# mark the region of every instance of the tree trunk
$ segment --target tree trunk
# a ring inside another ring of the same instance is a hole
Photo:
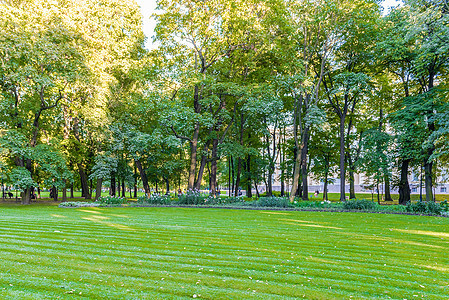
[[[140,161],[141,160],[135,160],[135,163],[139,171],[143,186],[145,192],[148,198],[149,196],[150,198],[150,188],[148,182],[147,176],[145,170],[144,170]]]
[[[268,171],[267,187],[266,196],[268,197],[272,196],[272,185],[273,179],[274,165],[273,167],[272,162],[270,162],[270,165]]]
[[[65,184],[63,189],[62,190],[62,201],[65,202],[67,201],[67,191],[66,184]],[[67,180],[64,180],[64,184],[66,181]]]
[[[377,182],[377,199],[379,205],[380,203],[380,197],[379,186],[379,182]]]
[[[231,160],[229,157],[228,162],[228,196],[231,197],[232,190],[231,183]]]
[[[399,191],[399,204],[404,205],[406,205],[409,201],[410,203],[410,188],[408,178],[408,169],[411,159],[407,159],[402,161],[401,166],[400,176]]]
[[[390,187],[390,178],[387,176],[384,177],[385,185],[385,201],[393,201],[392,196],[391,198]]]
[[[21,193],[22,198],[21,202],[23,203],[21,204],[27,205],[31,204],[31,187],[27,187],[29,188],[25,188],[23,192]]]
[[[298,192],[298,188],[300,176],[301,155],[301,151],[297,150],[296,153],[295,163],[294,168],[294,173],[293,178],[291,191],[290,196],[290,202],[293,202],[295,197],[296,196]]]
[[[241,172],[242,160],[240,157],[238,158],[237,171],[235,185],[235,196],[238,196],[239,187],[240,183],[240,178]],[[244,124],[244,118],[243,113],[241,113],[240,118],[239,140],[241,146],[243,146],[243,142]]]
[[[238,158],[237,171],[235,183],[235,196],[237,196],[239,195],[239,191],[240,179],[241,171],[242,159],[240,158]]]
[[[324,184],[323,193],[323,200],[328,200],[328,172],[325,172]]]
[[[102,178],[98,178],[97,181],[96,186],[95,201],[97,201],[101,196],[102,189],[102,185],[103,179]]]
[[[234,192],[235,190],[235,178],[234,161],[232,156],[230,157],[231,171],[232,184],[231,189],[233,195],[234,193],[234,196],[236,196]]]
[[[112,172],[111,177],[110,192],[110,196],[115,197],[116,193],[116,183],[115,174],[113,173]]]
[[[169,195],[170,193],[169,178],[167,177],[164,178],[166,185],[166,195]]]
[[[212,195],[216,195],[217,185],[217,170],[218,150],[218,139],[213,139],[212,146],[211,168],[210,177],[210,190],[212,191]]]
[[[82,197],[84,197],[86,199],[91,199],[91,196],[89,192],[88,182],[88,178],[84,170],[84,167],[82,166],[83,165],[79,163],[77,164],[80,177],[82,192]]]
[[[197,122],[194,129],[194,133],[192,141],[190,143],[190,150],[191,154],[189,172],[188,184],[188,188],[189,190],[193,190],[195,183],[196,164],[197,162],[197,150],[198,142],[199,130],[200,126]]]
[[[249,154],[247,157],[247,162],[246,164],[247,170],[246,170],[248,175],[247,178],[247,191],[246,196],[250,198],[252,198],[252,189],[251,184],[252,180],[251,175],[251,157]]]
[[[207,162],[207,156],[208,158],[207,152],[211,141],[210,139],[204,144],[203,151],[203,152],[201,156],[201,160],[200,165],[194,186],[195,188],[199,190],[201,187],[202,179],[204,174],[204,170]]]
[[[307,201],[309,197],[308,192],[308,172],[307,157],[308,151],[309,131],[309,127],[305,126],[303,133],[303,136],[301,148],[301,166],[302,188],[302,200]]]
[[[54,201],[58,201],[58,190],[55,185],[54,187],[53,185],[52,189],[53,193],[53,199]]]
[[[356,199],[355,189],[355,185],[354,172],[352,167],[350,167],[349,170],[349,176],[350,190],[350,194],[349,198],[352,199]]]
[[[135,162],[134,165],[134,198],[137,198],[137,168]]]
[[[431,161],[426,160],[426,161],[424,164],[425,181],[426,197],[426,201],[434,201],[434,199],[432,187],[432,170],[433,162]]]
[[[346,201],[345,194],[345,116],[343,115],[341,116],[340,117],[340,164],[339,162],[340,168],[340,201]]]
[[[125,181],[125,179],[122,179],[122,197],[125,198],[126,196]]]

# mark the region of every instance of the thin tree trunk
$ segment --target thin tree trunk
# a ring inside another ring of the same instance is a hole
[[[231,155],[231,162],[230,160],[231,165],[232,185],[231,189],[232,191],[232,193],[235,197],[237,195],[234,193],[235,189],[235,179],[234,175],[235,175],[234,165],[234,161],[232,156]]]
[[[145,170],[144,170],[140,161],[135,159],[135,163],[139,171],[143,186],[145,192],[148,198],[149,196],[150,198],[150,188],[148,183],[148,179]]]
[[[193,190],[195,183],[196,166],[197,162],[197,151],[198,141],[199,131],[200,127],[198,123],[195,125],[193,138],[190,144],[190,150],[191,154],[189,170],[188,187],[189,190]]]
[[[418,201],[423,201],[422,192],[423,186],[422,182],[423,184],[423,173],[422,175],[423,171],[423,167],[421,164],[420,169],[420,200]]]
[[[170,193],[169,178],[167,177],[164,178],[166,185],[166,195],[169,195]]]
[[[301,148],[301,166],[302,188],[302,199],[306,201],[307,201],[309,196],[308,193],[308,167],[307,162],[308,158],[307,157],[308,151],[309,131],[309,127],[305,126],[303,133],[303,136]]]
[[[110,193],[110,195],[113,197],[115,197],[116,193],[116,180],[115,175],[113,172],[111,175]]]
[[[349,170],[349,176],[350,190],[350,194],[349,199],[356,199],[355,188],[355,181],[353,168],[350,165]]]
[[[228,162],[228,196],[231,197],[232,190],[231,183],[231,160],[229,157]]]
[[[408,169],[411,159],[402,160],[400,173],[399,194],[399,204],[404,205],[406,205],[409,201],[410,203],[410,188],[408,178]]]
[[[392,197],[391,199],[390,184],[390,178],[388,176],[384,176],[385,186],[385,201],[393,201]]]
[[[339,162],[340,168],[340,201],[346,201],[345,194],[345,126],[344,128],[345,122],[345,116],[341,114],[340,119],[340,164]]]
[[[126,196],[125,183],[125,179],[122,179],[122,197],[125,198]]]
[[[137,169],[135,161],[134,164],[134,198],[137,198]]]
[[[379,205],[380,203],[380,197],[379,186],[379,182],[377,182],[377,199]]]
[[[65,202],[67,201],[67,190],[66,185],[66,181],[64,178],[64,188],[62,190],[62,201]]]
[[[70,189],[70,196],[73,200],[74,196],[74,185],[72,181]]]
[[[218,150],[218,139],[213,139],[212,146],[211,168],[210,179],[210,190],[212,191],[212,195],[216,195],[217,183],[217,170]]]
[[[292,186],[290,196],[290,202],[293,202],[297,194],[299,189],[298,188],[300,177],[301,154],[301,150],[300,152],[299,149],[296,151],[296,155],[294,169],[294,173],[292,182]]]
[[[237,170],[235,186],[235,196],[238,196],[239,187],[240,183],[240,178],[241,172],[242,160],[239,156],[237,166]],[[243,127],[244,122],[244,118],[243,113],[241,113],[240,127],[239,134],[240,136],[240,140],[239,141],[241,146],[243,146],[243,141],[244,125]]]
[[[260,198],[260,194],[258,190],[257,182],[255,182],[255,186],[256,194],[257,198]]]
[[[425,183],[426,197],[426,201],[434,201],[434,199],[432,187],[432,172],[433,162],[428,160],[427,159],[425,163],[424,163]]]
[[[251,175],[251,155],[248,155],[247,158],[247,162],[246,164],[248,177],[247,178],[247,191],[246,196],[250,198],[252,198],[252,189],[251,184],[252,180]]]
[[[208,157],[207,152],[211,141],[210,139],[204,144],[203,148],[203,152],[201,156],[201,160],[200,165],[194,186],[195,188],[199,190],[201,186],[203,175],[204,177],[204,170],[207,163],[207,159]]]
[[[239,156],[237,166],[237,171],[235,183],[235,193],[234,191],[235,196],[238,196],[239,194],[239,190],[240,180],[241,170],[242,160]]]
[[[326,170],[325,175],[324,181],[323,196],[323,200],[328,200],[328,173]]]

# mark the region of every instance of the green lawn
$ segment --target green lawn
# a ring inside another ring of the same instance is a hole
[[[100,208],[64,209],[53,206],[9,206],[0,206],[0,299],[160,299],[185,298],[232,299],[285,299],[297,297],[312,299],[386,298],[401,299],[449,299],[449,218],[353,213],[283,212],[181,208]]]

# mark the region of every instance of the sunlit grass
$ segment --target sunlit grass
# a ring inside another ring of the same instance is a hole
[[[298,212],[279,212],[182,208],[97,208],[63,209],[52,206],[29,207],[9,206],[0,208],[0,295],[2,299],[69,299],[74,298],[97,299],[161,299],[184,298],[233,299],[283,299],[294,298],[325,299],[374,298],[413,299],[425,297],[429,299],[448,299],[449,291],[449,218],[347,213]]]

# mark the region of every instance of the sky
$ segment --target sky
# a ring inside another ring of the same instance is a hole
[[[147,37],[146,46],[149,49],[155,48],[152,44],[152,38],[151,38],[154,34],[155,21],[151,19],[151,15],[154,13],[156,6],[156,0],[136,0],[138,4],[141,8],[141,10],[143,17],[143,31]],[[389,7],[395,6],[400,4],[401,0],[384,0],[383,5],[385,9],[385,12],[387,12]]]

